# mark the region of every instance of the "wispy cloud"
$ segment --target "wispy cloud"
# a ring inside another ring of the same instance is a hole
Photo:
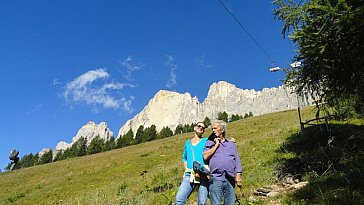
[[[72,106],[73,105],[78,103],[83,104],[90,105],[93,111],[97,113],[101,106],[103,108],[122,109],[126,112],[132,112],[131,103],[134,98],[132,95],[128,100],[124,97],[120,96],[120,92],[114,92],[118,90],[121,90],[125,87],[133,87],[133,85],[116,82],[108,79],[109,75],[105,68],[100,68],[95,70],[90,70],[76,78],[72,81],[66,84],[66,86],[62,94],[66,102]]]
[[[197,58],[196,59],[197,67],[200,68],[213,68],[214,66],[210,64],[206,63],[205,57],[206,56],[202,55]]]
[[[43,108],[43,104],[39,104],[34,107],[34,108],[27,112],[27,114],[32,114],[36,112],[37,112]]]
[[[125,59],[119,62],[121,65],[125,70],[125,72],[123,72],[123,77],[129,81],[131,81],[133,80],[132,75],[133,72],[138,71],[142,69],[143,69],[144,65],[145,64],[137,63],[132,62],[133,60],[131,56],[130,56]]]
[[[57,85],[62,83],[57,79],[54,79],[52,85]]]
[[[175,58],[173,56],[167,55],[167,61],[165,62],[166,66],[170,69],[170,75],[168,80],[166,84],[166,87],[170,88],[176,85],[177,83],[177,77],[175,72],[177,69],[177,65],[175,63]]]

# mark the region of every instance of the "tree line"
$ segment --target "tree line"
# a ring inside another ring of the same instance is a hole
[[[233,114],[229,117],[228,113],[224,111],[225,112],[219,112],[218,115],[217,119],[220,120],[224,121],[225,122],[231,122],[246,118],[251,117],[253,117],[253,113],[250,111],[249,113],[245,113],[244,116],[236,114]]]

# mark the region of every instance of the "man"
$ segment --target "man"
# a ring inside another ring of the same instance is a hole
[[[176,196],[175,203],[176,205],[185,204],[185,203],[195,186],[199,186],[198,191],[198,205],[205,205],[207,201],[208,191],[208,179],[201,177],[200,179],[200,183],[196,183],[196,181],[191,181],[191,175],[194,176],[193,169],[193,162],[196,161],[201,162],[199,163],[204,164],[203,156],[202,154],[206,144],[207,138],[202,138],[202,134],[203,134],[205,130],[205,126],[203,122],[198,122],[194,128],[194,135],[191,140],[187,140],[184,146],[184,151],[182,156],[182,160],[185,171],[185,174],[178,191]]]
[[[232,141],[226,138],[226,126],[225,122],[221,121],[217,121],[212,124],[212,129],[215,136],[207,141],[205,147],[203,154],[204,159],[210,167],[210,171],[213,179],[210,183],[209,188],[211,205],[220,205],[222,201],[223,194],[225,193],[224,200],[224,205],[231,205],[235,204],[235,187],[236,185],[240,187],[242,186],[242,176],[241,176],[243,169],[241,165],[241,161],[239,156],[237,150],[236,144]]]

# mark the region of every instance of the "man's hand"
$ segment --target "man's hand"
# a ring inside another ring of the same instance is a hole
[[[203,152],[203,156],[204,160],[207,160],[211,158],[214,153],[215,153],[216,149],[218,149],[220,143],[220,139],[217,137],[213,139],[215,140],[214,141],[215,145],[208,150]]]
[[[214,140],[215,144],[215,146],[218,146],[220,144],[220,140],[217,136]]]
[[[242,186],[242,180],[241,173],[237,173],[236,176],[236,183],[239,188],[243,187]]]

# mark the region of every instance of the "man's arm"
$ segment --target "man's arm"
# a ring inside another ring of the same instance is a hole
[[[208,150],[207,150],[203,152],[203,156],[204,160],[206,160],[210,159],[215,152],[218,147],[219,147],[220,141],[216,138],[214,139],[215,145],[213,147]]]
[[[234,151],[236,153],[234,153],[236,161],[236,170],[237,172],[235,178],[237,186],[240,187],[242,186],[242,175],[243,169],[241,163],[240,157],[238,153],[236,145],[235,144]]]

